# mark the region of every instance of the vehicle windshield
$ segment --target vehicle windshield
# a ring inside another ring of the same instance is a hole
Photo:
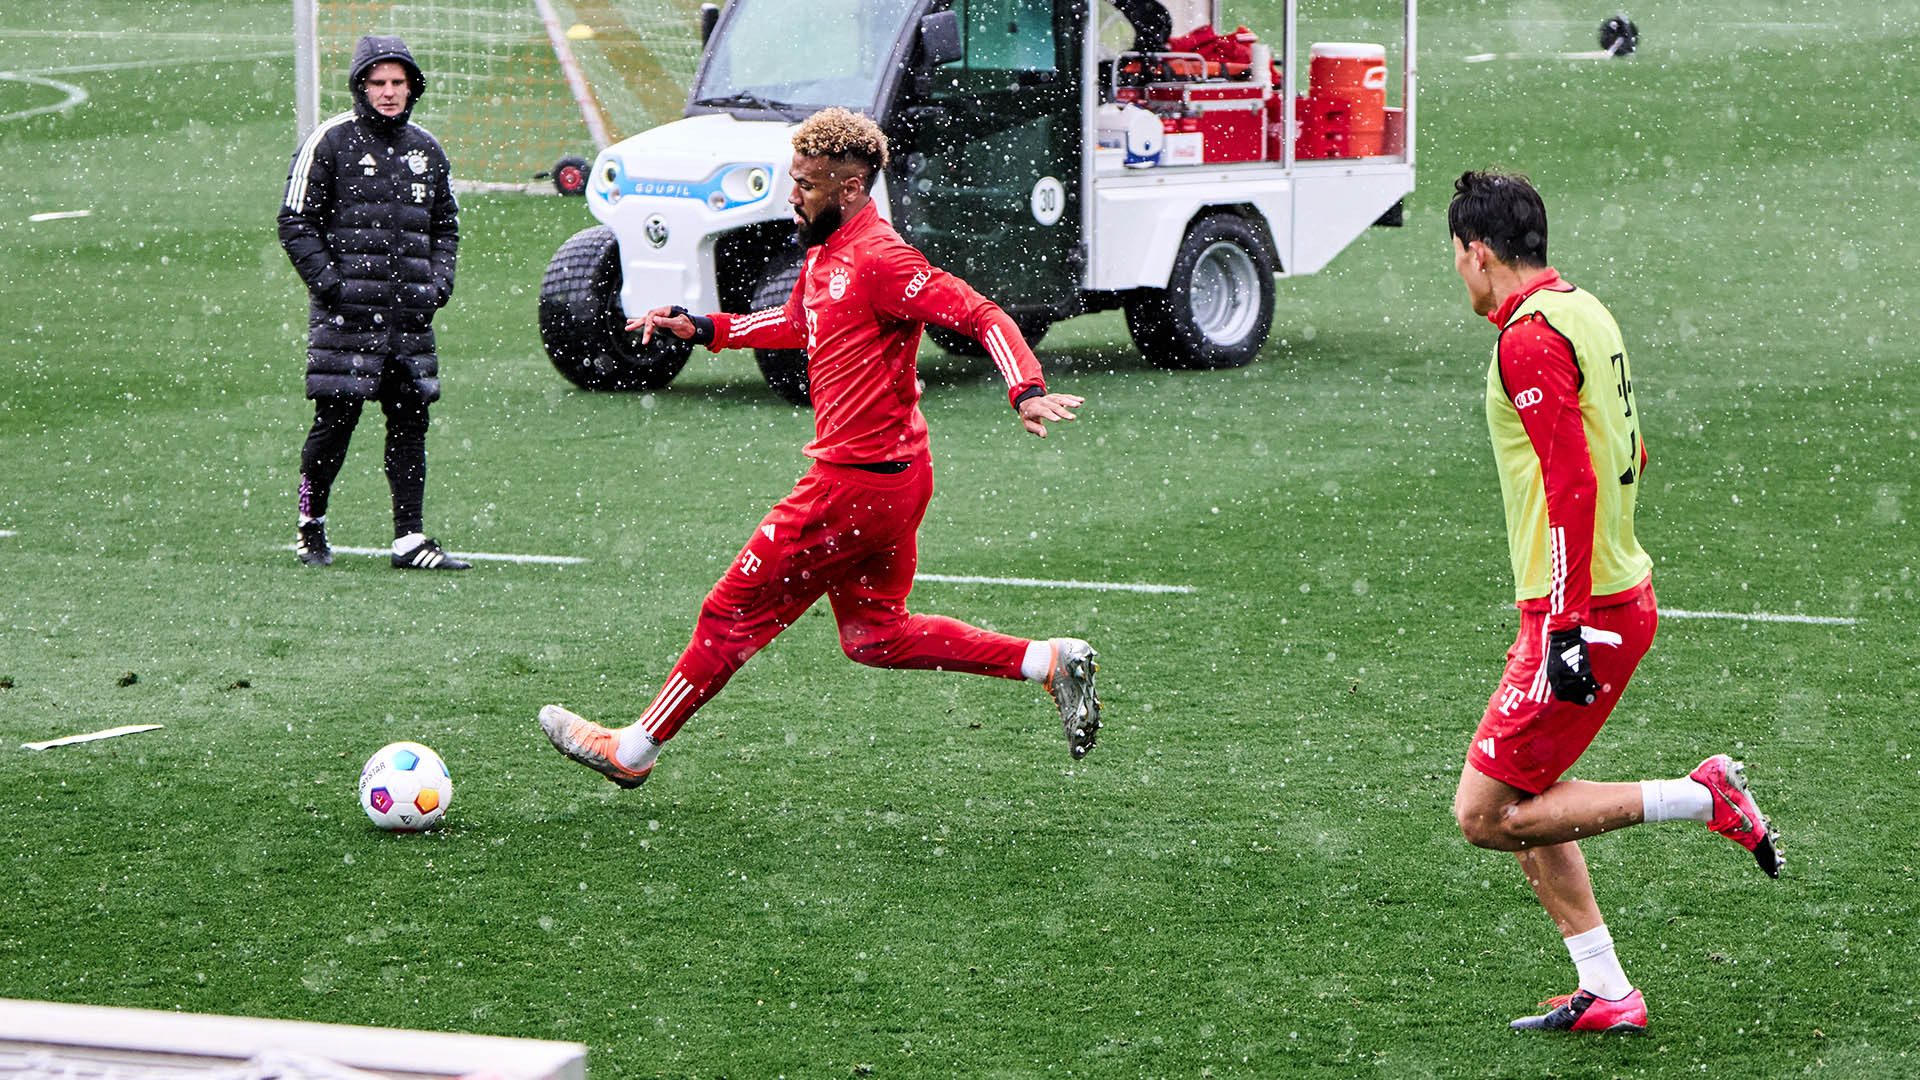
[[[875,108],[909,15],[919,6],[916,0],[814,0],[802,6],[788,0],[733,0],[721,32],[716,36],[692,98],[696,103],[777,110],[793,105],[805,110],[834,104],[869,111]]]

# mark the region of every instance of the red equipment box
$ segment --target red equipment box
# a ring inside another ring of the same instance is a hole
[[[1152,84],[1147,87],[1148,105],[1163,114],[1184,115],[1194,120],[1203,138],[1203,160],[1208,163],[1260,161],[1265,158],[1265,101],[1268,88],[1252,83],[1219,83],[1189,82]]]

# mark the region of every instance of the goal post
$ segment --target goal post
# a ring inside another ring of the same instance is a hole
[[[482,1076],[497,1080],[586,1080],[586,1048],[580,1044],[541,1040],[10,999],[0,999],[0,1074],[27,1080],[462,1080]]]
[[[326,117],[352,107],[345,79],[354,45],[365,33],[403,37],[427,79],[428,89],[412,117],[444,145],[460,190],[555,190],[540,179],[566,157],[588,158],[615,140],[678,117],[699,55],[698,4],[692,0],[292,0],[296,59],[296,125],[301,139]]]

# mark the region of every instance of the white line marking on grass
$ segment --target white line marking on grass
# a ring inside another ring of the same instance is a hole
[[[1196,591],[1193,586],[1133,583],[1088,582],[1069,580],[1054,580],[1014,577],[995,577],[918,573],[915,580],[946,583],[1006,585],[1028,587],[1130,592],[1160,594],[1189,594]]]
[[[1615,58],[1615,54],[1607,50],[1588,50],[1564,52],[1510,52],[1502,54],[1490,53],[1482,53],[1469,55],[1463,58],[1466,63],[1474,64],[1490,62],[1497,59],[1516,60],[1598,60]]]
[[[4,529],[0,529],[0,537],[9,537],[17,535],[16,530]]]
[[[47,212],[30,215],[27,220],[31,222],[37,222],[90,217],[91,210],[83,209],[70,211]]]
[[[287,35],[283,33],[256,33],[158,32],[142,29],[106,30],[44,29],[0,27],[0,37],[31,37],[64,39],[87,38],[110,39],[129,37],[136,37],[143,41],[169,40],[174,41],[220,41],[224,40],[283,41]]]
[[[20,744],[23,749],[39,751],[54,747],[103,740],[128,734],[160,729],[164,725],[156,724],[122,726],[83,734],[73,735],[46,741]]]
[[[456,552],[448,551],[448,555],[465,560],[509,562],[513,563],[570,565],[587,563],[588,559],[580,557],[472,552]],[[389,556],[393,554],[391,547],[383,548],[335,546],[331,549],[338,553],[373,556]],[[288,545],[275,550],[293,551],[295,546]]]
[[[275,51],[228,57],[186,57],[120,61],[37,69],[30,72],[10,73],[25,77],[96,73],[138,69],[236,63],[251,60],[283,59],[295,55],[290,51]]]
[[[1694,611],[1678,609],[1659,609],[1660,617],[1686,619],[1691,618],[1824,625],[1853,625],[1858,623],[1858,618],[1846,617],[1774,613],[1744,613],[1705,611]]]
[[[84,103],[89,99],[86,89],[56,80],[39,76],[9,71],[0,71],[0,80],[19,82],[44,86],[64,92],[67,96],[62,102],[52,105],[42,106],[0,115],[0,122],[23,119],[43,114],[67,111]]]

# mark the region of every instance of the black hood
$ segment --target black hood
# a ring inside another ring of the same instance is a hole
[[[424,76],[403,39],[397,36],[366,35],[355,46],[348,80],[356,115],[379,126],[404,126],[426,89]],[[411,91],[406,109],[396,117],[388,118],[373,109],[365,93],[364,82],[369,71],[379,63],[388,61],[400,63],[407,72]]]

